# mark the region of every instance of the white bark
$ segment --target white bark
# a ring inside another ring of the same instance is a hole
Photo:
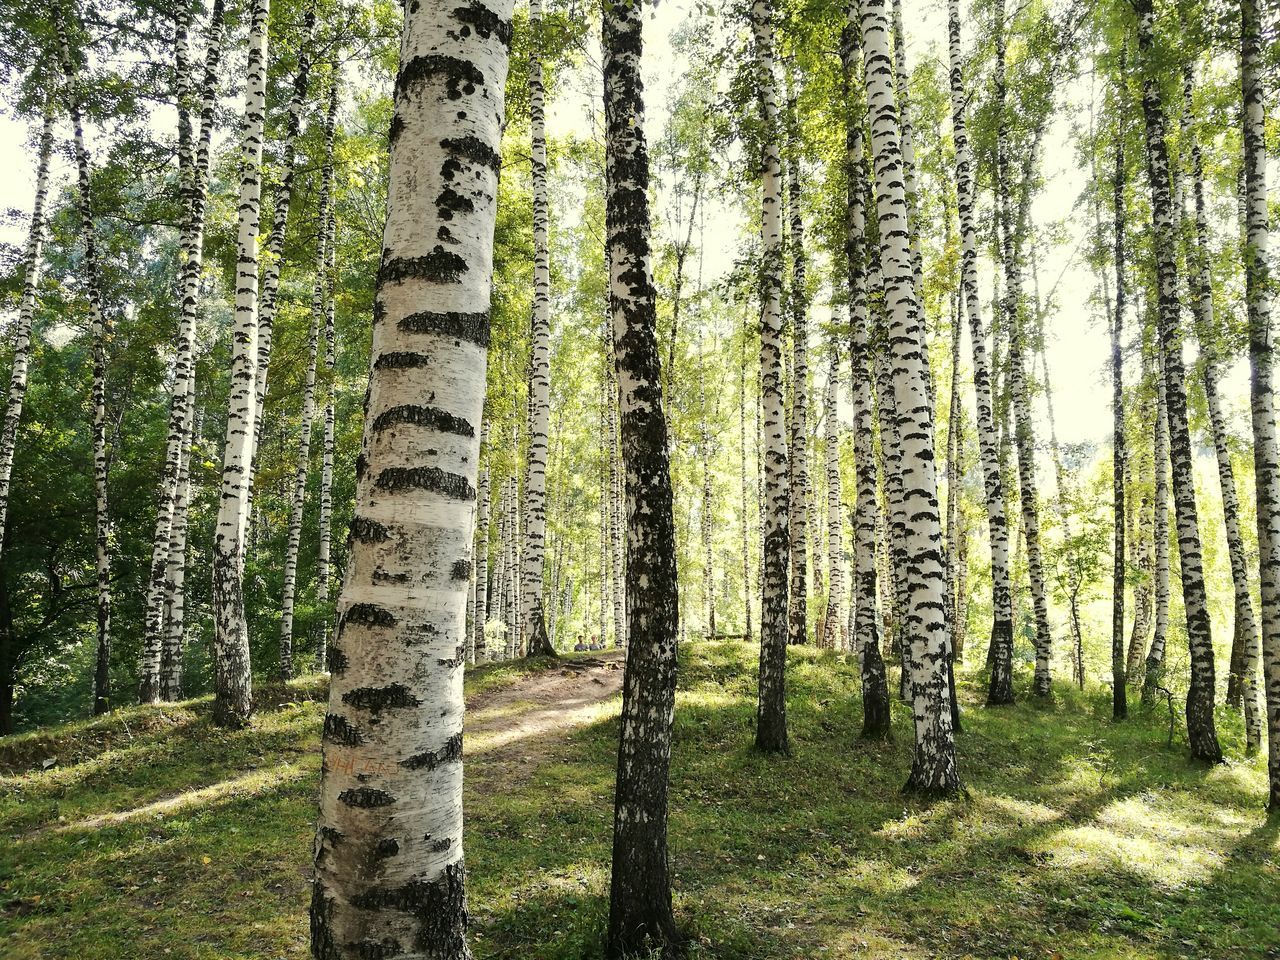
[[[243,584],[244,550],[255,430],[259,260],[258,242],[267,57],[268,0],[252,0],[249,34],[244,117],[241,130],[239,208],[235,305],[232,345],[231,381],[213,555],[215,722],[226,727],[246,724],[252,707],[248,628],[244,607]]]
[[[472,562],[480,426],[485,389],[500,143],[512,5],[504,1],[488,6],[411,5],[406,8],[394,102],[387,215],[375,303],[371,371],[348,566],[340,599],[338,632],[329,653],[331,681],[324,735],[320,812],[311,918],[313,955],[328,960],[368,960],[372,948],[382,960],[467,959],[462,803],[463,681],[467,588]]]

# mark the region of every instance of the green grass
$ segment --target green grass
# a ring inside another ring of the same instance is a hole
[[[1055,703],[985,711],[972,677],[961,683],[967,706],[960,758],[970,797],[927,806],[900,794],[910,757],[909,717],[898,704],[892,743],[860,742],[857,668],[832,654],[793,649],[789,661],[792,758],[763,757],[750,750],[756,652],[740,643],[690,644],[684,649],[671,794],[676,907],[700,958],[864,957],[1263,958],[1280,956],[1280,837],[1263,816],[1264,778],[1260,762],[1239,757],[1212,770],[1189,763],[1180,744],[1168,749],[1161,715],[1112,724],[1106,690],[1059,690]],[[208,724],[207,701],[119,711],[112,717],[26,734],[0,744],[0,952],[7,960],[34,958],[271,958],[307,955],[308,876],[317,784],[321,681],[311,678],[261,692],[262,709],[250,730],[226,734]],[[597,956],[606,914],[616,720],[606,719],[543,742],[524,767],[474,758],[466,809],[473,947],[477,958],[577,958]],[[485,667],[468,675],[468,693],[491,690],[546,662]],[[1225,740],[1239,742],[1238,722],[1224,713]],[[43,758],[57,755],[54,769],[34,773]]]

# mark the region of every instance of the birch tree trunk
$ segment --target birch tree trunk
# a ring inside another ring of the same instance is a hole
[[[28,238],[23,253],[23,282],[18,314],[13,336],[13,356],[7,400],[0,435],[0,550],[3,546],[14,453],[27,387],[31,348],[31,334],[43,264],[42,251],[46,228],[45,206],[47,201],[49,164],[52,150],[55,113],[52,101],[46,103],[37,150],[36,183]],[[95,713],[105,712],[107,705],[104,700],[101,711],[95,701]]]
[[[1184,606],[1191,663],[1191,677],[1186,702],[1186,718],[1192,758],[1213,763],[1222,761],[1214,720],[1215,672],[1212,637],[1202,565],[1200,536],[1194,485],[1192,452],[1189,432],[1179,313],[1174,210],[1171,194],[1171,177],[1154,47],[1154,13],[1151,0],[1135,0],[1143,77],[1143,107],[1147,138],[1147,158],[1152,197],[1160,338],[1163,355],[1172,480],[1177,526]]]
[[[844,650],[848,641],[842,636],[843,628],[840,611],[843,600],[843,551],[841,494],[839,452],[839,426],[837,406],[838,388],[839,354],[836,344],[831,343],[827,391],[825,403],[825,432],[828,582],[824,634],[827,646],[837,650]]]
[[[1005,508],[1005,496],[993,403],[992,383],[978,289],[976,226],[974,215],[975,192],[973,161],[966,130],[966,93],[961,52],[959,0],[949,0],[949,55],[953,137],[955,144],[957,194],[961,239],[961,290],[970,333],[976,401],[976,421],[989,530],[993,603],[993,618],[989,648],[993,652],[987,700],[988,706],[1014,703],[1012,679],[1013,632],[1012,594],[1009,577],[1009,539]]]
[[[1126,455],[1123,388],[1122,341],[1127,289],[1124,269],[1125,255],[1125,163],[1122,130],[1118,129],[1116,135],[1114,175],[1113,181],[1115,297],[1114,314],[1111,325],[1111,346],[1113,429],[1113,512],[1112,655],[1113,719],[1119,720],[1127,718],[1127,678],[1124,641],[1126,576],[1125,481]],[[1083,662],[1079,666],[1079,679],[1083,680]]]
[[[996,160],[996,193],[1005,286],[1003,307],[1009,328],[1008,377],[1013,405],[1014,437],[1017,454],[1020,501],[1035,622],[1035,664],[1033,691],[1038,697],[1051,696],[1051,637],[1042,555],[1032,413],[1025,369],[1026,348],[1025,305],[1022,289],[1021,242],[1030,194],[1030,184],[1025,185],[1018,215],[1014,215],[1010,166],[1006,90],[1004,4],[999,0],[997,7],[995,94],[998,122]]]
[[[808,588],[807,579],[809,510],[808,400],[807,329],[808,298],[805,273],[804,230],[799,179],[799,149],[794,99],[788,106],[788,122],[792,129],[788,138],[790,155],[787,167],[787,178],[792,276],[789,300],[792,328],[793,366],[790,430],[790,483],[789,502],[790,574],[788,643],[802,644],[808,641]]]
[[[762,511],[762,602],[756,747],[768,753],[789,752],[786,722],[785,677],[788,630],[789,513],[788,442],[784,417],[782,339],[782,186],[774,56],[773,12],[767,0],[753,0],[749,13],[754,43],[756,80],[762,123],[762,194],[761,235],[763,244],[761,274],[761,382],[765,504]]]
[[[190,413],[195,373],[195,340],[200,279],[203,263],[203,226],[217,73],[222,54],[224,9],[220,0],[213,6],[207,28],[206,56],[201,86],[199,141],[193,143],[192,130],[193,94],[187,23],[180,20],[177,35],[175,71],[179,139],[178,156],[183,205],[183,223],[180,241],[183,259],[178,271],[182,297],[175,347],[174,374],[165,460],[162,470],[144,616],[144,634],[139,669],[139,702],[152,704],[162,698],[161,666],[163,642],[168,633],[164,618],[165,606],[172,606],[167,577],[181,457],[189,443]]]
[[[610,486],[612,492],[610,518],[611,570],[612,580],[610,593],[613,607],[614,647],[624,648],[628,645],[627,598],[624,582],[626,570],[626,506],[625,483],[620,422],[618,406],[619,399],[615,360],[610,361],[608,424],[610,440]],[[614,342],[610,337],[610,357],[615,357]]]
[[[1199,144],[1192,139],[1191,151],[1195,216],[1195,243],[1190,256],[1193,272],[1191,306],[1201,353],[1201,374],[1215,452],[1222,500],[1224,525],[1234,592],[1234,632],[1241,654],[1239,666],[1240,691],[1244,713],[1247,752],[1254,753],[1260,748],[1262,731],[1256,679],[1259,653],[1259,633],[1248,576],[1247,559],[1240,524],[1240,506],[1227,437],[1227,426],[1219,391],[1219,359],[1217,355],[1210,269],[1209,231],[1204,184],[1203,161]],[[1188,73],[1186,102],[1190,103],[1191,77]]]
[[[1267,203],[1264,84],[1262,65],[1262,6],[1255,0],[1241,0],[1241,67],[1244,139],[1246,305],[1250,347],[1250,396],[1255,445],[1254,452],[1261,593],[1261,636],[1268,737],[1269,810],[1280,808],[1280,460],[1277,453],[1273,388],[1273,343],[1270,323],[1269,218]]]
[[[317,221],[321,227],[317,245],[307,349],[307,366],[305,374],[295,470],[284,560],[279,638],[280,678],[285,681],[293,677],[293,626],[298,560],[306,495],[307,480],[310,470],[311,437],[315,412],[316,376],[321,325],[327,313],[327,301],[330,293],[328,279],[328,254],[334,242],[332,209],[334,182],[333,155],[337,98],[331,95],[324,123],[324,155],[319,192]]]
[[[109,322],[103,311],[95,223],[93,214],[89,155],[86,144],[80,107],[77,71],[68,42],[65,20],[59,18],[56,23],[61,71],[64,78],[64,94],[73,132],[73,146],[77,175],[77,206],[84,249],[82,270],[85,295],[89,305],[92,367],[91,414],[94,490],[97,649],[95,679],[95,713],[105,712],[110,706],[109,673],[111,633],[111,531],[108,507],[108,483],[109,463],[107,446],[106,381],[108,356],[107,343],[111,333]]]
[[[749,517],[750,488],[748,480],[747,463],[746,374],[749,333],[745,322],[742,331],[742,347],[739,366],[740,478],[742,504],[740,513],[744,615],[744,641],[752,643],[753,636],[749,538]]]
[[[677,670],[678,598],[673,502],[657,340],[656,296],[650,266],[649,162],[644,131],[644,102],[640,67],[642,51],[642,12],[639,0],[619,0],[604,6],[603,18],[606,185],[606,232],[608,249],[610,305],[619,389],[620,437],[625,476],[627,523],[626,595],[628,652],[624,677],[615,801],[610,908],[605,955],[618,958],[655,948],[663,955],[679,955],[682,938],[673,918],[667,839],[668,783]]]
[[[307,95],[311,68],[310,57],[315,18],[314,9],[308,9],[303,26],[303,36],[287,116],[283,145],[282,169],[283,174],[274,199],[271,227],[262,261],[257,316],[256,364],[253,400],[254,406],[252,443],[249,455],[249,483],[248,504],[243,522],[247,522],[252,510],[258,451],[261,437],[275,318],[277,310],[279,278],[284,256],[284,244],[297,164],[296,141],[301,128],[301,114]],[[328,229],[324,218],[319,221],[321,231]],[[331,87],[331,103],[336,99],[336,87]],[[318,262],[323,269],[324,260]]]
[[[488,657],[485,629],[487,622],[489,590],[490,478],[491,458],[489,454],[490,420],[482,417],[481,437],[478,456],[481,462],[477,490],[477,507],[475,561],[475,594],[470,647],[470,662],[477,664],[484,663]]]
[[[926,794],[948,794],[960,789],[948,688],[949,641],[945,617],[945,576],[933,446],[932,413],[929,405],[920,306],[914,292],[904,189],[899,174],[902,159],[889,56],[889,27],[884,0],[861,0],[861,19],[875,171],[882,260],[890,318],[895,411],[903,453],[900,473],[907,505],[910,608],[903,637],[909,652],[912,709],[915,723],[915,754],[907,789]]]
[[[337,341],[335,317],[336,305],[336,252],[338,245],[336,198],[330,205],[329,243],[327,249],[325,270],[328,289],[326,301],[324,347],[324,395],[322,464],[319,494],[318,545],[316,575],[316,594],[321,613],[316,645],[316,668],[321,671],[327,670],[327,650],[333,624],[332,601],[332,568],[331,549],[333,504],[332,491],[335,461],[336,429],[335,385]],[[336,114],[341,79],[337,63],[333,65],[330,92],[330,111]]]
[[[530,45],[529,74],[534,255],[529,404],[530,426],[526,480],[523,499],[524,527],[521,574],[521,630],[530,656],[556,653],[548,640],[543,604],[543,576],[545,545],[546,474],[550,409],[550,311],[549,212],[544,108],[543,68],[540,47],[542,31],[542,0],[530,0],[529,17]]]
[[[238,727],[247,723],[252,707],[248,628],[245,615],[243,589],[244,547],[255,430],[258,330],[258,290],[259,268],[258,242],[267,55],[268,0],[252,0],[249,31],[244,120],[242,124],[235,308],[232,342],[231,384],[213,555],[214,644],[215,678],[214,719],[219,726]]]
[[[184,429],[189,441],[184,446],[179,467],[178,484],[172,521],[164,591],[166,600],[163,616],[164,632],[160,664],[160,699],[171,702],[182,699],[183,655],[185,632],[185,576],[191,490],[191,459],[196,453],[196,444],[202,428],[201,412],[195,410],[195,382],[193,377],[189,382],[189,422]]]
[[[706,383],[707,373],[704,364],[699,381],[700,407],[701,417],[700,429],[702,469],[701,535],[703,554],[703,579],[702,588],[704,608],[704,625],[708,640],[716,636],[714,559],[713,546],[713,507],[710,453],[711,437],[707,413]],[[702,360],[701,336],[699,336],[699,353]]]
[[[326,960],[421,957],[469,959],[462,835],[465,609],[472,558],[480,427],[485,391],[500,141],[511,29],[509,1],[486,5],[407,7],[394,98],[387,217],[375,300],[371,374],[348,562],[331,662],[329,709],[324,726],[320,813],[311,918],[313,956]]]
[[[1142,703],[1150,705],[1164,679],[1164,666],[1168,631],[1170,596],[1169,501],[1168,478],[1169,474],[1168,425],[1165,390],[1164,363],[1158,342],[1155,347],[1155,371],[1156,409],[1153,442],[1154,486],[1153,500],[1154,588],[1154,609],[1152,642],[1146,659],[1142,695]]]

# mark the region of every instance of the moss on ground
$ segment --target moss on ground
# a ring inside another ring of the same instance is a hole
[[[1166,747],[1165,718],[1157,714],[1112,724],[1107,689],[1060,690],[1053,704],[982,709],[978,677],[962,675],[966,727],[959,744],[969,797],[927,806],[901,796],[910,756],[909,714],[897,704],[891,743],[861,743],[857,667],[843,658],[806,649],[790,650],[791,758],[761,757],[749,748],[755,705],[755,649],[733,642],[684,647],[671,795],[677,911],[692,936],[694,957],[1259,958],[1280,957],[1280,829],[1263,815],[1264,777],[1260,761],[1239,756],[1214,769],[1190,763],[1181,744]],[[0,949],[6,960],[305,957],[309,861],[315,813],[323,681],[306,678],[259,692],[260,711],[251,728],[230,734],[210,726],[207,701],[117,711],[112,716],[12,737],[0,746]],[[479,958],[577,958],[597,956],[607,908],[615,719],[604,719],[540,745],[543,762],[518,783],[497,782],[505,768],[476,763],[467,798],[467,854],[474,954]],[[486,692],[555,661],[487,666],[468,674],[468,693]],[[1240,743],[1239,721],[1223,712],[1224,738]]]

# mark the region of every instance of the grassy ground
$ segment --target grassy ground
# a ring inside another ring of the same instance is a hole
[[[792,650],[790,664],[791,758],[766,758],[751,753],[755,651],[739,643],[691,644],[684,649],[672,784],[672,845],[678,912],[694,939],[695,957],[1280,958],[1280,830],[1262,816],[1262,767],[1239,757],[1213,770],[1189,764],[1180,745],[1168,749],[1161,716],[1112,725],[1106,691],[1060,691],[1054,705],[984,711],[967,679],[961,755],[970,798],[928,807],[900,795],[909,762],[909,718],[899,705],[889,744],[860,743],[856,668],[829,654]],[[318,767],[319,681],[309,680],[263,693],[264,706],[251,730],[224,734],[209,725],[206,702],[119,712],[111,718],[20,736],[0,746],[0,954],[8,960],[35,958],[274,958],[306,955],[309,865]],[[615,719],[607,716],[529,744],[518,766],[487,760],[480,746],[470,768],[467,846],[475,955],[479,958],[578,958],[596,956],[606,913]],[[473,672],[467,683],[471,694],[510,683],[524,667],[500,666]],[[1224,717],[1225,739],[1239,743],[1238,726]],[[48,772],[32,772],[51,755],[59,760]]]

